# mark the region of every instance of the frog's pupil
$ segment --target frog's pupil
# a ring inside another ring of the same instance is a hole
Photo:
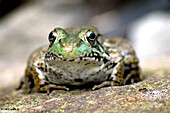
[[[87,32],[86,39],[87,37],[88,42],[93,45],[94,44],[94,40],[96,36],[95,35],[92,31],[88,30]],[[88,34],[89,31],[91,33]]]
[[[49,42],[52,43],[54,42],[56,38],[52,32],[49,34]]]
[[[88,37],[91,39],[94,39],[95,37],[95,35],[92,31]]]

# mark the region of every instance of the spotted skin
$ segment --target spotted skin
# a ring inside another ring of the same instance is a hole
[[[21,89],[23,86],[28,92],[35,91],[46,91],[49,95],[52,89],[62,89],[69,90],[71,85],[72,86],[79,88],[83,85],[86,86],[86,84],[91,84],[93,85],[92,89],[94,90],[106,86],[113,86],[129,84],[142,80],[141,73],[140,69],[138,65],[138,59],[132,46],[125,40],[121,38],[111,38],[103,39],[101,35],[98,32],[96,28],[92,26],[83,26],[81,27],[74,27],[63,29],[59,28],[55,28],[49,35],[49,42],[50,42],[49,46],[43,46],[36,50],[30,55],[25,73],[25,75],[22,79],[17,89]]]

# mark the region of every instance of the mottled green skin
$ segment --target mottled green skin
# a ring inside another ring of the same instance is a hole
[[[73,58],[78,57],[83,54],[86,54],[91,52],[91,48],[87,45],[83,43],[84,44],[82,44],[78,47],[74,47],[73,51],[70,53],[65,52],[64,48],[60,47],[60,45],[61,44],[57,43],[51,47],[48,51],[50,51],[50,53],[55,54],[62,54],[64,58],[71,58],[69,59]]]
[[[62,37],[60,42],[56,39],[57,41],[53,43],[53,47],[52,45],[48,50],[48,52],[53,54],[56,55],[61,54],[63,58],[66,58],[64,59],[68,58],[72,59],[72,58],[74,59],[75,57],[79,57],[86,54],[91,53],[91,48],[92,50],[91,46],[88,45],[90,44],[83,42],[79,43],[79,46],[75,46],[74,45],[73,50],[74,51],[70,52],[65,51],[65,48],[63,47],[70,47],[76,43],[78,43],[80,41],[79,37],[77,37],[73,34],[71,33],[73,32],[67,32],[69,33],[64,33],[66,34]],[[60,45],[63,44],[63,46]]]
[[[133,47],[125,40],[120,38],[116,38],[104,39],[102,37],[98,32],[96,28],[92,26],[85,26],[80,27],[74,27],[63,29],[59,28],[55,28],[49,35],[49,42],[50,42],[49,46],[42,47],[33,52],[29,59],[25,74],[18,89],[20,89],[23,84],[29,93],[33,90],[38,91],[47,91],[48,95],[51,91],[51,89],[62,89],[69,90],[69,87],[72,86],[79,88],[83,85],[89,84],[94,85],[92,89],[97,89],[106,86],[119,85],[123,85],[132,83],[140,81],[142,79],[141,76],[140,69],[138,65],[138,59],[135,54]]]

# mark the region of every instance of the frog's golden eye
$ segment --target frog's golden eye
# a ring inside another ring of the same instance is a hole
[[[53,32],[50,32],[50,33],[48,38],[50,43],[54,43],[54,42],[56,39],[56,37]]]
[[[92,30],[88,30],[86,33],[86,37],[87,41],[91,44],[94,44],[95,38],[96,40],[96,35],[95,34]]]
[[[62,38],[65,38],[66,37],[66,33],[63,29],[59,28],[55,28],[52,32],[50,32],[48,39],[50,43],[55,43],[53,42],[58,41]]]
[[[96,39],[96,35],[95,34],[92,30],[88,29],[82,29],[79,34],[78,37],[83,40],[83,41],[92,45],[93,45]]]

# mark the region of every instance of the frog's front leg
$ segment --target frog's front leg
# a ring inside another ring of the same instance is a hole
[[[108,80],[101,83],[102,84],[96,85],[91,89],[93,90],[104,87],[105,86],[113,86],[122,85],[123,81],[124,69],[123,59],[122,55],[118,52],[113,53],[115,54],[111,54],[111,59],[109,61],[109,65],[113,65],[112,66],[114,65],[112,72],[108,78]]]
[[[45,62],[43,61],[38,61],[34,63],[33,66],[33,75],[35,87],[37,90],[38,91],[47,91],[48,96],[49,95],[53,89],[61,89],[68,90],[70,89],[65,86],[58,85],[49,83],[49,81],[45,79],[45,74],[50,74],[45,71],[49,70],[47,68],[47,66],[45,66]]]

